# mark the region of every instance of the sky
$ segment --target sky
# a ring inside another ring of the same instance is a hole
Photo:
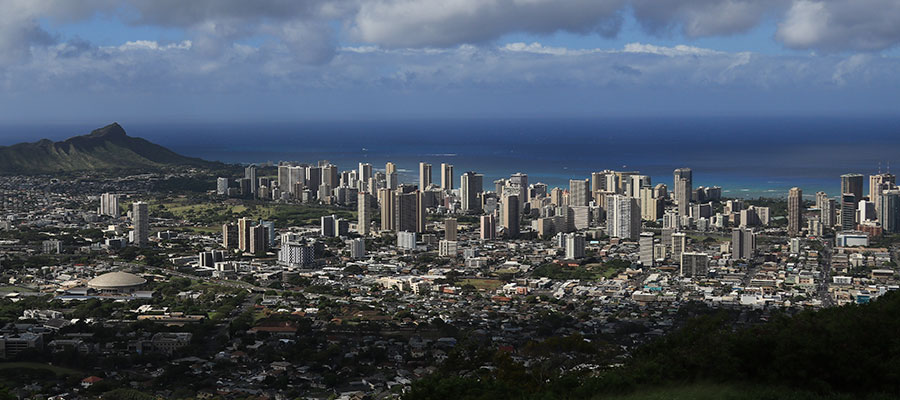
[[[900,110],[900,2],[896,0],[255,0],[0,0],[0,123],[184,122],[279,121],[357,118],[687,116],[769,115],[786,116],[898,116]]]

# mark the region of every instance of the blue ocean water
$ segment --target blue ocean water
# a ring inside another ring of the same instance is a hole
[[[129,135],[142,137],[186,155],[227,162],[252,163],[286,160],[309,162],[326,159],[345,169],[355,168],[358,162],[368,162],[380,170],[388,160],[399,165],[401,182],[417,182],[417,166],[420,160],[434,164],[434,180],[439,180],[439,163],[454,163],[456,175],[469,170],[484,173],[487,188],[493,180],[518,172],[528,173],[529,181],[567,188],[569,178],[587,179],[592,171],[606,169],[638,171],[651,176],[653,182],[672,186],[672,170],[681,167],[693,168],[694,185],[721,186],[727,197],[784,197],[791,186],[801,187],[807,197],[822,189],[834,196],[839,190],[839,175],[850,172],[869,174],[887,170],[891,164],[900,169],[900,118],[877,118],[724,117],[716,118],[524,119],[428,119],[317,121],[282,123],[223,124],[209,123],[122,123]],[[44,137],[59,139],[89,131],[91,127],[80,125],[56,125],[26,129],[0,126],[0,138],[5,144]]]

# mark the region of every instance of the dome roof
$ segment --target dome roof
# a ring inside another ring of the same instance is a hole
[[[111,272],[96,277],[87,283],[89,287],[96,288],[123,288],[144,285],[147,281],[145,279],[133,274],[124,272]]]

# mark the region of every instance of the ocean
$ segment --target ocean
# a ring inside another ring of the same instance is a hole
[[[725,117],[717,118],[609,118],[429,119],[318,121],[282,123],[134,123],[119,121],[130,135],[142,137],[185,155],[232,163],[261,163],[285,160],[313,163],[324,158],[344,169],[356,168],[358,162],[370,162],[378,171],[390,160],[399,166],[401,182],[416,182],[419,161],[433,163],[434,181],[440,180],[439,163],[453,163],[456,176],[467,170],[485,174],[485,188],[491,188],[493,180],[518,172],[527,173],[530,183],[542,182],[551,186],[568,187],[568,180],[589,178],[591,172],[605,169],[638,171],[651,176],[653,183],[664,183],[672,189],[672,170],[681,167],[692,168],[694,186],[722,186],[725,197],[785,197],[789,188],[799,186],[810,199],[819,190],[834,196],[839,192],[840,174],[853,172],[868,175],[900,166],[900,118],[875,118]],[[0,126],[0,145],[46,137],[56,140],[87,132],[109,122],[103,121],[92,127],[85,124],[17,126]]]

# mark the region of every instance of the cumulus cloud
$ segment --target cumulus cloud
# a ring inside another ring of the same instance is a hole
[[[893,0],[795,0],[785,18],[778,25],[776,37],[789,47],[799,49],[819,49],[827,51],[878,51],[897,46],[900,41],[900,2]]]
[[[688,38],[734,34],[744,32],[756,27],[767,14],[778,11],[785,1],[781,0],[683,0],[669,1],[647,0],[631,0],[636,18],[648,31],[659,34],[678,29]]]
[[[619,32],[622,22],[621,10],[627,0],[370,0],[362,2],[354,21],[353,33],[359,40],[391,47],[440,47],[453,46],[463,43],[480,43],[492,40],[510,32],[550,33],[561,31],[584,33],[595,33],[605,36],[614,36]]]

